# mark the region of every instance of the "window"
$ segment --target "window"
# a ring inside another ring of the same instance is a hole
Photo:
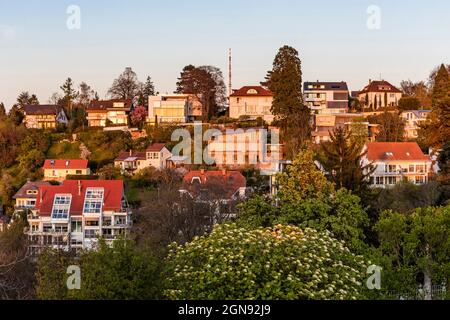
[[[76,170],[76,174],[79,175],[83,174],[82,173],[82,170]]]
[[[411,173],[415,172],[415,166],[413,165],[409,165],[409,172]]]
[[[71,223],[71,232],[77,233],[81,233],[82,231],[82,221],[80,220],[73,220]]]
[[[99,226],[99,221],[97,220],[89,220],[85,221],[85,226],[91,227],[95,227]]]
[[[101,213],[102,209],[104,190],[103,188],[88,188],[86,191],[83,214],[84,213],[92,213],[97,214]]]
[[[125,225],[126,223],[126,218],[124,217],[116,217],[115,222],[116,225]]]
[[[68,231],[68,226],[66,225],[55,225],[55,232],[58,233],[67,233]]]
[[[384,177],[376,177],[376,185],[384,185]]]
[[[391,185],[397,184],[396,183],[396,177],[387,177],[388,183],[386,184]]]
[[[85,230],[85,238],[90,239],[95,238],[97,237],[97,233],[96,230]]]
[[[148,152],[147,155],[147,159],[159,159],[159,153],[155,152]]]
[[[57,194],[56,196],[55,194],[54,202],[52,210],[52,216],[51,214],[52,219],[67,219],[70,209],[72,195],[65,195]]]
[[[392,173],[396,172],[396,165],[386,165],[385,168],[385,172]]]
[[[43,232],[51,232],[52,230],[52,225],[50,224],[44,224],[43,227]]]
[[[416,172],[419,173],[425,173],[425,169],[424,165],[417,165],[416,168]]]
[[[415,179],[415,183],[418,184],[422,184],[426,181],[425,180],[423,176],[416,176]]]

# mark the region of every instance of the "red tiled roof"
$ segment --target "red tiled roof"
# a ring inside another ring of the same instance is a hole
[[[146,149],[146,151],[151,152],[158,152],[160,151],[166,146],[165,143],[155,143],[151,145]]]
[[[372,81],[362,90],[357,94],[361,94],[369,92],[384,92],[401,93],[401,91],[397,88],[388,82],[383,80],[384,81]],[[384,89],[387,88],[389,89]]]
[[[369,161],[383,160],[414,161],[430,161],[430,157],[424,154],[416,142],[367,142],[366,145],[368,149],[367,154]]]
[[[199,195],[201,189],[205,189],[214,192],[220,192],[224,199],[229,198],[241,187],[246,187],[246,178],[238,171],[210,171],[194,170],[187,173],[183,178],[182,190],[187,190],[191,195],[195,196]],[[211,190],[216,188],[215,187],[219,188],[221,190]],[[200,180],[200,184],[198,183],[198,179]]]
[[[266,89],[261,86],[245,86],[237,90],[230,95],[230,96],[234,97],[253,96],[273,96],[273,93],[269,90]],[[248,94],[249,90],[256,90],[256,94],[249,93]]]
[[[113,108],[114,103],[124,103],[124,109],[130,109],[132,102],[131,100],[127,99],[113,99],[111,100],[95,100],[91,102],[87,109],[87,111],[92,111],[96,110],[105,111],[109,109]]]
[[[39,214],[43,216],[50,216],[53,206],[54,198],[56,194],[71,194],[72,197],[69,215],[82,215],[86,190],[88,188],[104,188],[103,211],[117,211],[121,209],[121,205],[124,188],[122,180],[66,180],[60,185],[41,186],[39,189],[36,205],[36,209],[39,210]],[[79,193],[79,182],[81,187]]]
[[[46,159],[44,165],[44,169],[87,169],[88,167],[88,160],[78,159],[67,160],[59,159],[54,160],[50,159]]]

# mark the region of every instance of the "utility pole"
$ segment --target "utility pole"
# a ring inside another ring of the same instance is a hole
[[[228,93],[229,100],[232,93],[232,50],[230,47],[229,52],[228,66],[229,68],[228,72],[229,74]]]

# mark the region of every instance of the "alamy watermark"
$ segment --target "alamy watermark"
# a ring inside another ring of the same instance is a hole
[[[70,265],[67,269],[66,273],[70,275],[67,279],[66,284],[68,290],[80,290],[81,288],[81,270],[79,266],[74,265]]]
[[[66,25],[69,30],[80,30],[81,28],[81,8],[77,5],[71,5],[67,7],[66,12],[69,15],[66,21]]]

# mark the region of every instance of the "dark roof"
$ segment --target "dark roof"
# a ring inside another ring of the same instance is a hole
[[[335,90],[344,91],[348,91],[348,88],[347,83],[342,81],[343,82],[305,82],[304,85],[304,91],[310,91],[315,90],[313,91],[321,90],[325,91]],[[324,88],[313,88],[311,89],[307,87],[310,85],[315,85],[324,86]]]
[[[270,90],[266,89],[261,86],[245,86],[237,90],[235,90],[230,96],[234,97],[253,96],[273,96],[273,94]],[[256,93],[252,93],[248,91],[252,90],[256,91]]]
[[[132,150],[131,155],[129,151],[123,151],[119,153],[119,154],[115,159],[115,161],[123,161],[129,158],[136,158],[136,160],[146,160],[146,152],[139,152],[133,151]]]
[[[369,92],[386,92],[401,93],[401,91],[397,88],[388,82],[383,80],[381,81],[371,81],[365,88],[358,93],[361,94]]]
[[[32,198],[34,199],[38,196],[35,194],[27,194],[28,189],[29,190],[33,190],[38,191],[39,187],[42,186],[46,185],[50,185],[50,183],[45,181],[39,181],[31,182],[33,181],[28,181],[23,185],[13,197],[13,199],[22,198]]]
[[[24,111],[26,115],[57,115],[58,113],[62,108],[61,106],[55,105],[24,105]]]
[[[115,102],[116,103],[124,103],[124,108],[118,108],[121,109],[125,109],[129,110],[131,108],[132,100],[126,99],[113,99],[111,100],[95,100],[91,102],[87,109],[88,111],[91,110],[105,110],[112,109]]]
[[[149,146],[146,150],[146,151],[151,152],[158,152],[160,151],[166,146],[165,143],[153,143],[153,144]]]

